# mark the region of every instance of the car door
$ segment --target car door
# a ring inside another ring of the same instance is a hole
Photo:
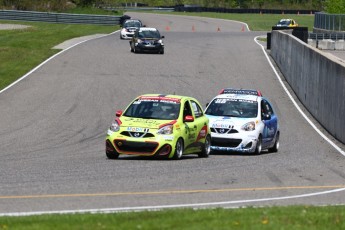
[[[195,119],[191,108],[190,101],[188,100],[186,100],[183,106],[184,106],[183,109],[184,129],[185,130],[184,137],[184,141],[185,151],[186,153],[190,152],[190,150],[192,146],[196,139],[196,135],[197,127],[195,124]],[[193,121],[186,121],[187,116],[188,117],[193,117]]]
[[[277,117],[274,112],[272,107],[268,101],[264,99],[263,99],[261,103],[262,115],[262,119],[264,124],[265,124],[263,132],[263,139],[262,137],[263,143],[263,147],[268,146],[270,146],[274,140],[274,138],[277,128],[278,120],[277,122]]]
[[[208,119],[204,114],[202,109],[198,102],[191,100],[190,102],[191,104],[195,120],[194,121],[194,126],[196,130],[196,136],[194,140],[194,141],[198,146],[202,146],[203,141],[206,136],[208,132]]]

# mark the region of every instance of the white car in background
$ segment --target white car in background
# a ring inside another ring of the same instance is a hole
[[[270,152],[277,152],[279,148],[279,140],[280,132],[278,122],[278,118],[269,101],[263,97],[260,91],[253,90],[233,89],[228,88],[221,91],[207,106],[205,113],[209,120],[211,132],[211,150],[216,151],[229,151],[260,154],[262,150],[266,149]]]
[[[139,19],[128,19],[123,22],[121,31],[120,32],[120,39],[131,39],[133,36],[136,30],[140,28],[141,27],[145,27]]]

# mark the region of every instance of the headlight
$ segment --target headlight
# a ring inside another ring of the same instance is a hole
[[[116,120],[111,124],[111,125],[109,129],[110,131],[115,132],[119,131],[120,127],[120,126]]]
[[[158,43],[163,45],[163,41],[162,40],[158,40]]]
[[[141,39],[137,39],[137,43],[142,43],[142,40]]]
[[[158,130],[157,134],[166,135],[172,134],[173,132],[173,125],[168,125],[164,126]]]
[[[251,121],[253,122],[249,122],[245,124],[241,127],[243,131],[244,130],[247,131],[251,131],[255,130],[255,122]]]

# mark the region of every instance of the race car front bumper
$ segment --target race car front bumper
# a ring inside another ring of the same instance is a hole
[[[235,134],[223,134],[211,133],[211,150],[220,151],[229,151],[253,153],[255,150],[257,143],[258,139],[256,135],[240,135],[239,133]]]

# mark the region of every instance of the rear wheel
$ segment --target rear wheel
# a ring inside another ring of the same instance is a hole
[[[211,138],[208,134],[205,139],[205,142],[201,152],[197,155],[201,158],[206,158],[208,157],[210,153],[210,148]]]
[[[183,140],[180,137],[176,143],[175,150],[173,157],[173,159],[179,159],[181,158],[183,154],[184,148]]]
[[[260,154],[262,149],[262,139],[261,134],[258,138],[256,145],[255,152],[253,153],[257,154]]]
[[[278,152],[279,146],[279,138],[280,134],[279,131],[276,135],[276,137],[274,145],[272,148],[269,148],[269,152]]]

